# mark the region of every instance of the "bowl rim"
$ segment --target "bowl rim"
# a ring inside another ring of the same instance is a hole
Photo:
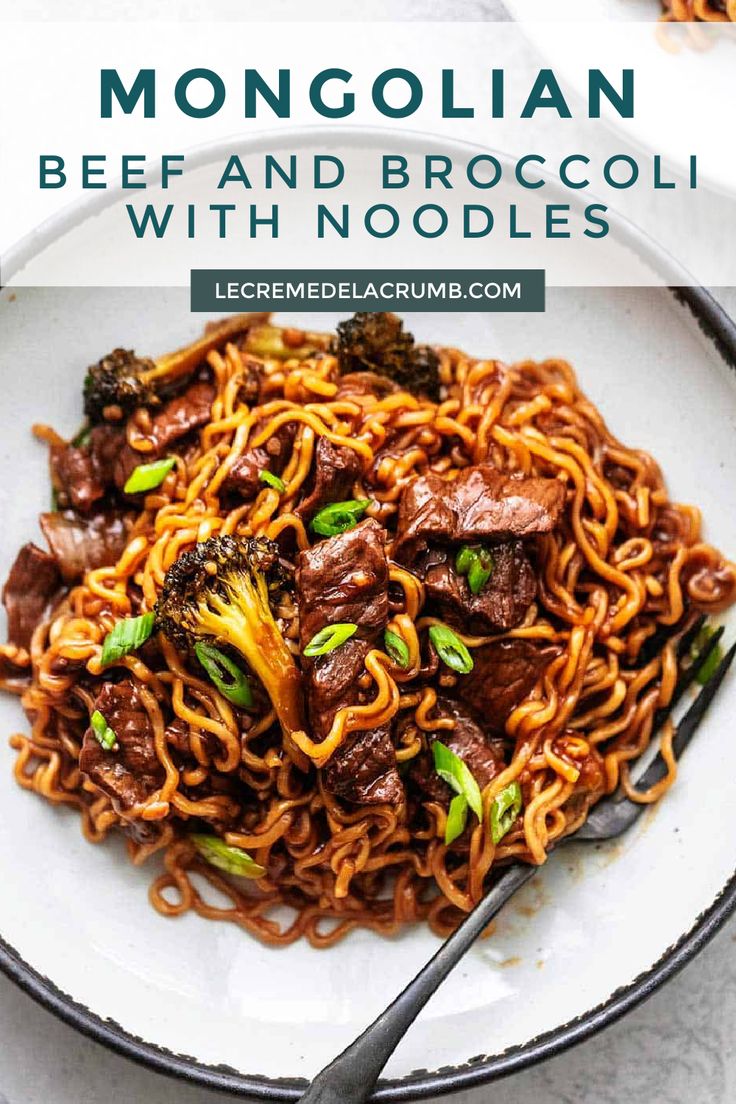
[[[736,874],[735,870],[712,903],[652,966],[600,1004],[568,1022],[501,1053],[434,1071],[416,1071],[398,1079],[380,1080],[371,1100],[387,1102],[419,1100],[477,1087],[532,1066],[587,1039],[614,1022],[644,1000],[691,961],[736,910]],[[273,1102],[298,1101],[308,1083],[302,1079],[243,1074],[229,1066],[205,1064],[188,1055],[179,1054],[136,1036],[110,1019],[104,1019],[66,993],[24,959],[0,934],[0,970],[32,999],[85,1036],[150,1069],[202,1087]],[[275,136],[297,148],[326,142],[375,147],[399,136],[407,149],[416,152],[431,143],[458,153],[490,152],[507,169],[514,160],[500,151],[445,136],[380,127],[324,126],[288,128],[214,140],[187,153],[189,168],[203,166],[222,154],[245,148],[252,153],[272,149]],[[618,238],[662,277],[665,291],[688,310],[727,366],[736,372],[736,324],[706,289],[694,283],[688,272],[648,234],[609,208],[608,218]],[[107,192],[77,198],[21,238],[3,257],[4,276],[12,278],[37,254],[85,220],[116,201],[121,190],[113,185]],[[564,195],[573,208],[592,199],[590,193],[570,195],[549,178],[550,190]]]

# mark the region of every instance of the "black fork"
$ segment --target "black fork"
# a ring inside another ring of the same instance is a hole
[[[317,1076],[300,1099],[302,1104],[364,1104],[370,1097],[382,1070],[403,1036],[429,999],[463,956],[510,898],[535,875],[539,867],[515,863],[507,869],[477,906],[396,999],[349,1047]],[[579,830],[561,841],[559,846],[570,840],[601,841],[616,838],[633,825],[647,806],[616,794],[599,802]],[[722,659],[714,673],[679,723],[673,739],[674,756],[678,759],[689,743],[717,692],[736,653],[735,644]],[[655,714],[653,732],[667,719],[708,662],[718,645],[723,632],[722,628],[713,634],[695,659],[681,670],[671,702]],[[657,755],[636,782],[641,790],[649,789],[665,775],[667,769],[661,754]],[[706,621],[701,617],[688,627],[678,641],[678,661],[686,660],[692,644]]]

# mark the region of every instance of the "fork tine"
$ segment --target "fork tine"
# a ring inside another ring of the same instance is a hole
[[[724,678],[736,655],[736,643],[729,650],[719,664],[715,671],[678,725],[673,742],[673,752],[678,759],[687,746],[716,694]]]
[[[678,642],[677,654],[679,658],[683,658],[693,645],[699,634],[706,624],[707,618],[705,614],[700,614],[685,631]]]
[[[582,826],[571,838],[593,841],[600,841],[615,838],[631,827],[647,806],[618,795],[611,795],[598,803]],[[735,643],[721,661],[716,670],[677,726],[673,739],[673,754],[678,762],[694,735],[736,655]],[[658,782],[666,773],[667,768],[660,752],[636,783],[636,788],[644,792]],[[698,670],[707,659],[705,652],[711,654],[718,641],[711,638],[710,645],[688,671]],[[664,710],[659,711],[667,716],[672,709],[670,705]]]
[[[720,686],[736,654],[736,644],[734,644],[723,659],[710,679],[678,724],[673,739],[673,755],[678,760],[690,742]],[[662,757],[659,753],[636,783],[637,789],[646,790],[662,778],[667,771]]]
[[[707,620],[706,616],[702,614],[695,617],[686,617],[683,631],[682,619],[675,625],[662,625],[644,642],[634,664],[635,668],[639,669],[644,667],[660,654],[662,650],[669,640],[676,638],[678,633],[682,633],[678,643],[678,656],[683,655],[690,647]]]
[[[684,694],[688,690],[719,644],[725,630],[722,625],[709,638],[705,646],[689,666],[679,676],[669,703],[658,710],[653,717],[652,731],[655,733],[678,705]],[[683,648],[681,655],[678,647],[678,654],[682,659],[688,649]]]

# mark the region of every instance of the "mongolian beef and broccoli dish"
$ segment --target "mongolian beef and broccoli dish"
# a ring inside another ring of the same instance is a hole
[[[629,766],[649,744],[655,712],[673,694],[677,632],[735,599],[736,568],[701,540],[698,510],[670,502],[655,460],[616,441],[563,360],[507,364],[417,342],[391,314],[357,314],[331,334],[276,327],[266,315],[239,316],[210,326],[193,345],[153,360],[119,347],[88,370],[83,386],[84,426],[71,442],[42,425],[34,430],[49,445],[54,507],[39,518],[48,551],[31,542],[21,548],[3,591],[10,641],[0,649],[2,687],[21,696],[30,728],[11,737],[17,782],[54,803],[75,807],[90,842],[121,831],[134,863],[164,863],[150,888],[153,906],[168,917],[188,911],[235,922],[269,943],[330,945],[358,924],[386,934],[419,919],[445,934],[478,901],[499,867],[517,860],[541,865],[552,843],[579,827],[596,801],[620,787],[633,794]],[[673,781],[674,763],[666,778],[636,799],[653,802]]]

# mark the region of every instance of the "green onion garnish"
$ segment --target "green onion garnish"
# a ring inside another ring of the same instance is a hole
[[[239,848],[227,844],[217,836],[204,834],[192,834],[190,838],[198,852],[209,864],[228,873],[254,879],[262,878],[266,873],[265,868],[256,863],[247,852]]]
[[[71,440],[70,444],[74,447],[81,448],[89,444],[91,433],[91,428],[86,421]]]
[[[409,664],[410,655],[408,647],[403,639],[396,633],[391,630],[386,629],[384,633],[384,645],[387,653],[394,662],[401,668],[407,668]]]
[[[363,516],[367,508],[371,503],[370,499],[363,500],[349,500],[330,504],[318,511],[310,523],[313,531],[323,536],[334,536],[352,529]]]
[[[149,491],[159,486],[177,462],[175,457],[169,457],[164,459],[138,465],[133,471],[124,485],[124,494],[134,494]]]
[[[521,788],[518,782],[514,781],[505,787],[500,793],[495,796],[490,809],[491,833],[494,845],[497,845],[508,832],[521,811],[522,805],[522,795]]]
[[[115,731],[108,725],[106,720],[100,711],[96,710],[91,714],[90,723],[93,733],[100,744],[105,750],[114,750],[117,746],[117,737]]]
[[[140,647],[152,634],[154,627],[155,615],[153,611],[143,615],[118,621],[105,638],[102,649],[101,660],[102,666],[107,666]]]
[[[259,473],[259,480],[281,493],[282,493],[286,490],[286,486],[283,480],[278,476],[266,469],[262,469]]]
[[[445,745],[438,741],[434,741],[433,746],[434,767],[437,773],[457,794],[463,795],[471,809],[475,812],[479,819],[482,817],[482,806],[481,793],[478,784],[467,765],[461,758]]]
[[[201,641],[195,644],[194,650],[198,660],[217,689],[225,698],[240,708],[251,709],[254,703],[253,695],[249,679],[232,659],[213,645]]]
[[[696,676],[696,680],[701,686],[705,686],[714,675],[723,657],[723,650],[719,642],[711,652],[706,661]],[[704,625],[698,633],[691,649],[691,657],[695,661],[705,648],[715,631],[711,625]]]
[[[354,635],[357,630],[357,625],[353,623],[338,623],[324,627],[314,636],[303,650],[303,654],[308,657],[320,656],[330,652],[343,644]]]
[[[489,580],[494,567],[493,557],[489,550],[482,545],[478,544],[473,545],[467,544],[461,547],[456,556],[455,566],[458,573],[466,576],[472,595],[478,595]]]
[[[468,804],[466,797],[461,794],[457,794],[451,801],[447,816],[444,841],[446,846],[450,844],[461,835],[465,828],[467,820]]]
[[[447,626],[443,624],[435,624],[430,627],[429,632],[430,639],[441,660],[450,668],[460,674],[468,674],[473,668],[473,660],[466,646],[454,632]]]

